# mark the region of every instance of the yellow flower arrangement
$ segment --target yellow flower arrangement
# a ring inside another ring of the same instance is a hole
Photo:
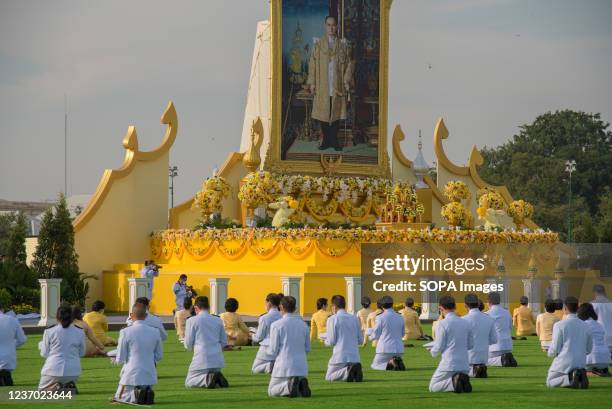
[[[351,243],[375,242],[382,243],[398,242],[419,243],[447,243],[470,244],[509,243],[553,243],[558,242],[558,234],[553,232],[540,230],[527,232],[506,230],[500,231],[468,230],[418,229],[396,230],[370,230],[357,228],[349,229],[305,228],[285,229],[263,228],[227,228],[229,229],[171,230],[162,230],[152,234],[152,245],[157,246],[175,242],[188,243],[195,240],[223,242],[233,240],[241,242],[248,242],[265,239],[277,239],[287,241],[315,240],[319,242],[332,241],[345,241]]]
[[[534,212],[534,208],[532,204],[521,199],[513,201],[509,206],[509,214],[514,220],[518,228],[523,224],[525,219],[532,217]]]
[[[238,195],[239,200],[245,204],[249,208],[255,208],[261,205],[267,206],[269,203],[273,202],[275,197],[280,193],[280,187],[276,179],[270,172],[265,171],[251,172],[244,178],[244,183],[240,188]]]
[[[222,212],[222,200],[228,197],[231,191],[231,188],[227,181],[222,177],[218,176],[214,176],[204,180],[202,184],[202,189],[196,193],[192,207],[201,209],[202,214],[204,217],[214,213]]]
[[[459,226],[467,228],[471,225],[471,216],[463,204],[459,202],[450,202],[443,206],[441,210],[441,215],[449,225],[454,226]]]
[[[498,192],[494,191],[489,191],[479,196],[478,202],[480,207],[486,209],[490,208],[494,210],[506,210],[506,204],[502,196]]]
[[[471,195],[468,186],[464,182],[460,181],[448,181],[444,187],[444,193],[448,200],[452,202],[459,202],[470,199]]]
[[[397,182],[395,185],[386,187],[386,203],[381,205],[381,211],[384,222],[413,222],[424,213],[424,206],[418,202],[416,192],[413,186],[405,182]]]

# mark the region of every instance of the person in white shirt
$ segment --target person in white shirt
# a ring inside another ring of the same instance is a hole
[[[42,357],[46,358],[41,371],[41,377],[38,388],[40,390],[70,390],[77,394],[76,382],[81,373],[80,357],[84,356],[86,349],[85,335],[83,331],[73,325],[72,309],[70,305],[63,305],[58,308],[56,316],[58,324],[45,330],[38,346]]]
[[[0,304],[0,386],[13,386],[13,381],[11,372],[16,369],[16,348],[25,343],[27,339],[22,328],[17,319],[4,313],[3,305]]]
[[[209,314],[210,305],[207,296],[198,296],[195,301],[194,308],[197,315],[187,319],[184,344],[186,349],[194,352],[185,383],[186,387],[224,388],[230,386],[225,378],[220,371],[224,366],[223,348],[227,345],[227,337],[221,317]]]
[[[495,344],[489,346],[489,353],[488,366],[516,367],[518,364],[512,353],[512,318],[509,312],[500,305],[501,298],[499,293],[495,292],[490,292],[487,297],[489,308],[486,314],[493,318],[497,341]]]
[[[566,318],[556,323],[553,328],[553,337],[551,345],[548,351],[548,356],[554,359],[549,369],[546,383],[547,387],[568,387],[578,389],[588,389],[588,380],[585,368],[587,355],[591,353],[592,347],[591,331],[586,323],[579,319],[576,315],[578,308],[578,299],[569,295],[565,300],[564,313],[568,314]]]
[[[161,337],[158,331],[145,323],[146,309],[143,304],[135,303],[130,314],[133,324],[121,330],[119,336],[116,362],[123,365],[120,375],[119,386],[112,401],[150,405],[154,403],[153,385],[157,384],[156,363],[162,359],[163,354]]]
[[[605,341],[612,355],[612,302],[607,297],[605,287],[602,285],[598,284],[593,286],[593,290],[594,300],[591,302],[598,317],[597,320],[603,327],[605,332]]]
[[[376,352],[371,368],[377,370],[398,370],[403,371],[405,368],[402,358],[404,351],[403,337],[405,329],[404,321],[401,315],[393,310],[393,299],[389,296],[383,296],[379,301],[384,313],[377,315],[374,328],[367,329],[369,339],[373,341],[377,339]]]
[[[271,373],[274,365],[274,356],[269,353],[268,349],[270,341],[270,330],[272,323],[282,318],[279,308],[281,297],[275,293],[269,293],[265,300],[265,307],[267,311],[259,317],[257,331],[252,337],[252,341],[259,343],[259,349],[252,366],[252,373]]]
[[[592,348],[591,353],[587,355],[586,362],[586,368],[592,375],[599,376],[610,376],[608,368],[612,363],[609,350],[605,340],[605,332],[603,326],[597,321],[598,317],[591,303],[582,303],[577,311],[577,316],[587,324],[591,332],[592,342]]]
[[[162,341],[165,341],[168,337],[162,321],[158,316],[151,313],[149,309],[150,300],[145,297],[138,297],[135,302],[137,304],[142,304],[145,308],[146,312],[146,316],[144,320],[145,324],[155,328],[159,331],[160,335]],[[126,324],[129,326],[133,325],[133,320],[130,314],[126,320]]]
[[[475,294],[467,294],[464,299],[465,304],[469,312],[461,318],[470,323],[472,327],[473,339],[473,348],[468,351],[469,364],[470,366],[469,376],[477,378],[487,378],[487,367],[489,346],[497,343],[497,338],[494,326],[494,320],[486,314],[481,312],[479,308],[480,301]]]
[[[295,314],[296,306],[296,299],[291,296],[283,296],[280,302],[280,307],[282,318],[271,324],[269,353],[275,359],[268,390],[268,396],[311,397],[311,392],[307,381],[308,367],[306,356],[310,349],[310,340],[308,327],[299,315]]]
[[[140,271],[140,276],[147,279],[147,297],[150,301],[152,299],[152,295],[154,283],[154,278],[159,276],[159,270],[160,266],[156,264],[153,260],[145,260],[144,267]]]
[[[363,335],[361,328],[359,319],[354,315],[347,313],[345,309],[346,303],[345,298],[340,295],[334,295],[331,300],[331,306],[332,314],[327,321],[327,336],[325,340],[325,345],[333,347],[333,353],[328,363],[328,367],[325,379],[328,381],[335,381],[340,380],[350,382],[361,382],[363,379],[362,367],[360,362],[359,347],[363,342]]]
[[[175,312],[183,309],[184,300],[188,295],[188,291],[186,283],[187,279],[187,274],[181,274],[178,281],[173,284],[172,290],[175,297]]]
[[[469,365],[468,350],[473,349],[473,339],[472,324],[467,320],[461,318],[455,314],[456,304],[454,298],[447,296],[442,296],[439,301],[439,311],[445,318],[439,323],[431,351],[431,355],[435,357],[441,354],[442,356],[438,366],[431,379],[429,386],[429,392],[444,392],[467,393],[473,392],[468,375]]]

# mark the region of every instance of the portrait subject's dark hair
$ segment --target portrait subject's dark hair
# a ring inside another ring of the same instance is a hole
[[[228,298],[225,303],[225,310],[228,312],[236,312],[239,306],[239,303],[237,299],[233,298]]]
[[[203,310],[207,310],[210,308],[209,301],[208,297],[204,296],[198,296],[195,301],[195,306]]]
[[[455,310],[456,308],[456,304],[454,298],[450,296],[444,296],[440,298],[439,303],[440,306],[447,310]]]
[[[280,303],[285,311],[288,313],[292,313],[295,312],[296,308],[296,300],[294,297],[290,296],[285,296],[281,299]]]
[[[341,295],[334,295],[331,300],[332,304],[335,306],[340,309],[344,309],[346,307],[346,303],[345,298]]]
[[[328,301],[327,298],[319,298],[316,302],[317,311],[318,310],[323,308],[323,307],[328,305]]]

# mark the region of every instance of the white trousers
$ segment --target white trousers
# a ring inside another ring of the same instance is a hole
[[[429,388],[429,392],[454,392],[452,378],[455,372],[445,371],[441,371],[437,368],[430,381]]]
[[[327,374],[326,372],[325,380],[330,381],[346,381],[348,377],[348,370],[350,363],[335,363],[337,364],[328,363]]]
[[[502,365],[501,358],[503,354],[508,353],[513,351],[510,350],[505,350],[501,351],[490,351],[489,354],[489,358],[487,364],[487,366],[494,366],[501,367]]]
[[[252,373],[271,373],[273,365],[276,357],[268,353],[267,345],[260,345],[254,361],[252,367]]]
[[[39,384],[38,389],[41,390],[48,388],[58,383],[62,384],[70,382],[76,382],[80,376],[58,376],[42,375]]]
[[[119,384],[117,391],[114,397],[115,400],[117,401],[136,404],[137,402],[134,391],[135,391],[135,386],[131,385],[123,385]],[[153,388],[152,386],[149,387]]]
[[[268,394],[270,397],[279,396],[289,396],[289,383],[290,377],[271,377],[270,380],[268,390]]]
[[[220,371],[220,368],[207,368],[202,370],[192,370],[188,371],[187,377],[185,381],[185,385],[187,388],[200,387],[208,387],[210,383],[206,382],[211,379],[207,376],[209,373],[218,372]]]
[[[386,370],[389,360],[393,358],[395,356],[401,356],[404,354],[396,353],[376,353],[373,361],[371,365],[371,368],[375,370]]]
[[[568,374],[564,373],[551,371],[549,370],[546,382],[546,384],[549,388],[560,387],[569,387],[570,383]]]

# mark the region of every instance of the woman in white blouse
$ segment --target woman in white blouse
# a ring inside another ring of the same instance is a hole
[[[76,327],[72,324],[73,320],[71,305],[63,305],[58,308],[56,317],[58,324],[44,331],[43,338],[39,345],[40,355],[46,359],[41,372],[41,377],[38,390],[73,389],[76,393],[76,382],[81,372],[80,357],[84,355],[86,350],[85,334],[82,329]]]
[[[583,303],[579,308],[576,315],[587,324],[592,334],[592,343],[593,345],[591,353],[587,356],[586,363],[587,368],[593,375],[604,376],[609,376],[608,366],[609,366],[611,362],[610,353],[607,345],[606,345],[604,328],[597,320],[598,317],[591,303]]]

